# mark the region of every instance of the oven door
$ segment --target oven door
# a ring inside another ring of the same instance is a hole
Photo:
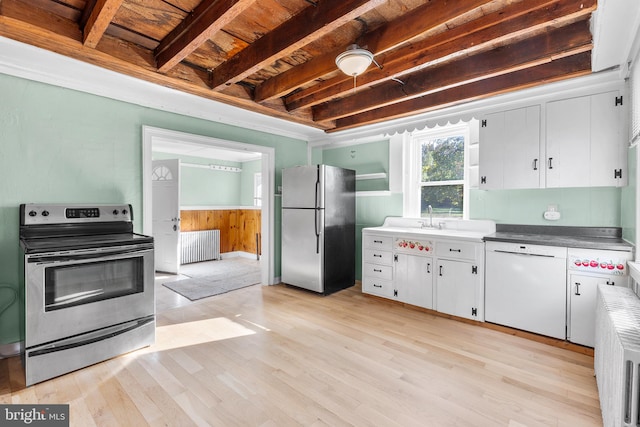
[[[142,244],[94,249],[25,255],[25,344],[27,348],[156,314],[155,312],[153,244]]]

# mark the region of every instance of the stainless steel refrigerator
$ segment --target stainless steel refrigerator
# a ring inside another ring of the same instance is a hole
[[[355,279],[355,171],[326,165],[297,166],[283,169],[282,178],[282,259],[281,278],[284,283],[324,294],[329,294],[354,285]]]

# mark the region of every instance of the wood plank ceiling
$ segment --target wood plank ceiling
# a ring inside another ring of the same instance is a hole
[[[592,38],[589,21],[597,0],[333,0],[0,0],[0,35],[148,81],[221,102],[333,132],[407,116],[523,88],[591,73]],[[335,57],[354,43],[374,53],[376,61],[355,82],[336,68]]]

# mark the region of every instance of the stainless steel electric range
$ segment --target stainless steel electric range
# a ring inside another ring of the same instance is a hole
[[[133,233],[133,213],[130,205],[24,204],[20,206],[20,242],[24,274],[24,348],[22,353],[27,386],[153,344],[155,340],[154,255],[153,237]]]

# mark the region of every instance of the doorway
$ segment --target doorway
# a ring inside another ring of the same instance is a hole
[[[262,242],[261,283],[270,285],[274,283],[274,211],[275,175],[275,152],[274,148],[225,140],[147,126],[143,126],[142,148],[143,152],[143,233],[153,235],[152,165],[152,154],[154,142],[160,143],[167,142],[196,145],[200,146],[240,152],[251,152],[260,153],[262,162],[261,169],[262,188],[261,201],[261,230]]]

